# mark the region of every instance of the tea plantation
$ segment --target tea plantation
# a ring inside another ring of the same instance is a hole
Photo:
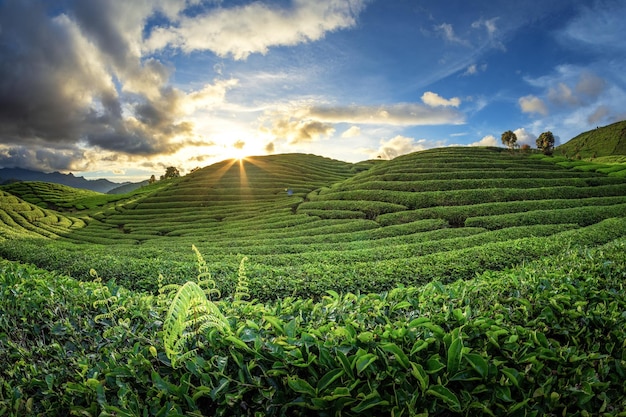
[[[514,152],[496,148],[441,148],[410,154],[391,160],[351,164],[312,155],[285,154],[226,161],[122,195],[110,196],[42,183],[18,183],[0,188],[0,322],[0,415],[164,416],[265,415],[306,416],[461,416],[626,415],[626,186],[620,166],[577,164],[564,158]]]

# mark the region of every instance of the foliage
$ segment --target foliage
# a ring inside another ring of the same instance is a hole
[[[2,261],[0,270],[0,414],[9,416],[114,415],[134,416],[211,415],[345,415],[430,415],[434,416],[475,415],[513,416],[542,415],[594,415],[617,416],[626,406],[623,382],[626,372],[624,271],[626,267],[626,241],[621,239],[595,249],[575,249],[548,256],[519,267],[498,272],[489,271],[468,280],[443,284],[435,280],[422,286],[398,287],[375,294],[329,292],[318,300],[289,297],[267,304],[243,300],[209,300],[193,280],[188,287],[190,298],[202,299],[218,318],[222,329],[193,322],[205,312],[160,307],[156,296],[128,291],[112,282],[81,282],[27,266]],[[166,354],[166,343],[183,340],[187,334],[191,337],[180,345],[174,364]],[[164,322],[182,317],[178,327],[186,330],[171,339]],[[108,305],[93,305],[106,292],[116,296]],[[124,306],[115,316],[95,321],[96,315]]]
[[[552,155],[554,149],[555,139],[551,131],[547,131],[540,134],[536,141],[537,148],[541,150],[544,155]]]
[[[45,208],[53,188],[34,188],[22,197],[43,198],[35,205],[7,192],[0,193],[0,256],[32,263],[54,272],[0,262],[0,415],[347,415],[617,415],[624,407],[624,268],[626,183],[619,165],[509,152],[501,148],[442,148],[356,165],[308,155],[295,154],[252,158],[240,164],[219,163],[179,178],[150,185],[119,200],[69,214]]]
[[[516,134],[513,131],[510,130],[503,132],[501,136],[501,142],[510,149],[512,149],[516,146],[517,138]]]
[[[180,176],[180,171],[175,167],[171,166],[166,168],[166,170],[165,174],[161,175],[160,179],[162,180],[181,177]]]

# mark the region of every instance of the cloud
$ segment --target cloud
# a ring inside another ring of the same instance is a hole
[[[483,64],[479,65],[475,64],[471,64],[462,75],[466,76],[479,74],[477,73],[481,72],[485,72],[487,68],[487,64]]]
[[[594,124],[598,124],[606,119],[611,113],[611,111],[608,106],[604,105],[599,105],[587,118],[587,122],[592,125]]]
[[[240,150],[244,148],[246,143],[245,142],[241,140],[238,140],[234,142],[232,146],[236,149]]]
[[[598,97],[606,90],[607,86],[607,82],[602,78],[588,71],[586,71],[581,74],[577,83],[575,87],[576,92],[580,94],[584,95],[591,99],[594,99]]]
[[[457,44],[465,46],[470,46],[470,43],[468,41],[458,37],[455,33],[452,25],[448,23],[444,23],[434,26],[434,30],[442,36],[448,42]]]
[[[155,51],[170,47],[180,49],[186,53],[197,51],[209,50],[221,57],[231,57],[237,60],[245,59],[252,53],[266,53],[271,46],[289,46],[321,39],[327,32],[354,27],[357,16],[365,6],[365,1],[357,0],[347,2],[339,0],[322,0],[313,2],[306,0],[294,0],[292,7],[284,8],[256,2],[241,6],[213,8],[199,15],[191,16],[180,15],[173,23],[153,29],[143,47],[150,51]]]
[[[335,131],[332,125],[315,120],[299,120],[288,117],[283,118],[278,118],[273,120],[270,128],[262,127],[261,130],[269,134],[276,139],[285,140],[292,145],[302,143],[309,143],[318,140],[323,137],[332,135]]]
[[[518,101],[521,108],[522,112],[527,113],[534,113],[542,115],[547,117],[548,111],[546,104],[541,99],[533,95],[526,95],[528,96],[521,97]]]
[[[361,135],[361,129],[357,126],[351,126],[351,127],[342,133],[341,136],[343,138],[350,138],[357,137]]]
[[[388,140],[381,140],[379,149],[374,150],[372,149],[364,150],[371,158],[392,159],[398,156],[410,153],[424,150],[430,147],[425,140],[422,140],[415,142],[414,138],[398,135]]]
[[[491,135],[486,135],[488,136],[485,136],[480,140],[476,142],[471,143],[467,146],[499,146],[502,144],[501,143],[495,136]]]
[[[238,84],[237,79],[215,80],[194,91],[186,92],[168,85],[173,69],[154,58],[146,58],[141,55],[142,32],[146,19],[157,11],[168,16],[177,16],[184,6],[167,0],[139,3],[119,1],[69,0],[67,12],[55,15],[47,3],[30,0],[0,2],[0,25],[2,37],[0,44],[0,136],[6,148],[3,163],[10,164],[10,158],[24,166],[72,167],[79,164],[85,152],[92,149],[122,153],[129,156],[149,156],[173,154],[187,145],[199,144],[193,121],[188,115],[201,110],[214,110],[224,102],[227,92]],[[33,152],[25,152],[23,146],[60,154],[57,163],[48,155],[45,160]],[[67,158],[77,157],[75,162]]]
[[[547,96],[550,101],[557,105],[561,105],[576,106],[580,104],[580,100],[574,93],[567,85],[563,83],[559,83],[556,87],[551,87],[548,92]]]
[[[445,99],[437,94],[432,92],[425,92],[421,98],[423,102],[429,106],[434,107],[441,107],[441,106],[445,107],[449,106],[454,107],[458,107],[462,101],[458,97],[454,97],[450,99]]]
[[[46,172],[81,170],[85,169],[88,157],[83,151],[68,149],[51,150],[45,147],[31,146],[12,146],[0,145],[0,167],[16,167]]]
[[[525,145],[529,145],[531,147],[536,147],[536,142],[537,136],[529,132],[524,128],[518,128],[512,132],[516,134],[517,140],[516,144],[519,146]]]
[[[464,114],[448,107],[440,106],[435,108],[416,103],[398,103],[375,106],[348,106],[322,107],[314,106],[301,109],[301,116],[307,116],[319,120],[330,123],[370,124],[404,126],[451,124],[462,124],[465,120]]]
[[[493,47],[501,50],[506,52],[506,48],[502,42],[498,38],[498,34],[499,30],[496,23],[501,17],[495,17],[491,19],[481,19],[474,21],[471,25],[472,28],[477,29],[483,28],[486,30],[489,42]]]
[[[623,16],[626,15],[626,4],[621,1],[599,1],[595,2],[590,2],[589,6],[581,7],[579,15],[570,20],[565,28],[560,35],[565,38],[565,44],[572,45],[573,40],[578,47],[585,47],[595,52],[602,50],[612,51],[618,53],[623,53],[626,49],[626,43],[623,42]]]

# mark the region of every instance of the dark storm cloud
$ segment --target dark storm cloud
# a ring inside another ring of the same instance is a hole
[[[70,9],[60,15],[52,13],[53,2],[30,0],[7,0],[0,3],[0,144],[3,154],[0,163],[6,165],[33,166],[43,164],[63,169],[79,162],[67,159],[83,157],[80,149],[86,145],[124,154],[148,156],[176,151],[182,144],[172,144],[173,136],[191,135],[194,126],[182,120],[181,102],[185,97],[184,93],[165,85],[172,71],[157,60],[149,59],[142,62],[130,25],[140,32],[143,20],[149,11],[150,4],[136,7],[128,2],[116,2],[93,0],[73,0],[69,2]],[[26,152],[25,146],[40,149],[47,148],[50,154],[59,153],[59,159],[56,163],[50,156],[39,158],[35,152]]]

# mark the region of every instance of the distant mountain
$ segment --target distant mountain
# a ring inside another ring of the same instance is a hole
[[[121,183],[116,183],[106,179],[88,180],[83,177],[75,177],[72,173],[64,174],[58,172],[48,173],[19,168],[0,168],[0,184],[6,184],[19,181],[40,181],[61,184],[76,188],[85,189],[99,192],[106,193],[118,187],[130,184],[129,182]]]
[[[625,120],[582,133],[556,148],[556,154],[561,154],[571,158],[587,159],[622,155],[626,155],[626,120]]]
[[[145,180],[140,182],[134,183],[126,183],[122,184],[117,187],[112,189],[107,192],[109,194],[125,194],[134,191],[139,188],[149,184],[149,180]]]

